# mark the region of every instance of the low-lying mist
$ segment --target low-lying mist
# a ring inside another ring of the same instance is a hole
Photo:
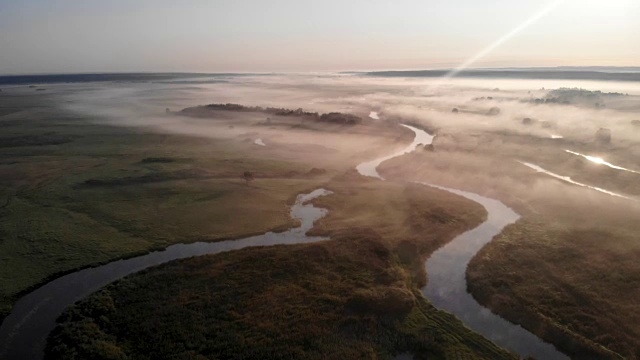
[[[286,75],[228,77],[210,83],[186,84],[182,82],[142,83],[116,83],[91,87],[79,92],[67,93],[65,105],[71,109],[91,114],[119,125],[170,127],[175,120],[165,114],[165,109],[178,110],[186,107],[214,103],[236,103],[249,106],[267,106],[322,112],[346,112],[368,117],[371,111],[377,112],[381,121],[414,122],[428,127],[452,132],[477,131],[508,131],[545,138],[563,137],[581,141],[591,141],[599,128],[609,128],[615,141],[637,141],[640,137],[640,126],[633,120],[640,120],[640,85],[632,83],[532,80],[477,80],[454,79],[442,86],[434,86],[437,80],[427,79],[378,78],[355,75],[295,75]],[[552,99],[551,90],[561,88],[580,88],[592,91],[603,91],[602,95],[586,94],[584,99],[574,98],[571,103],[545,103],[545,99]],[[622,95],[607,95],[611,91]]]
[[[438,153],[475,155],[480,169],[506,157],[513,161],[511,167],[525,167],[516,161],[530,162],[562,176],[572,176],[576,181],[622,194],[635,196],[640,194],[635,182],[616,174],[605,173],[599,168],[585,168],[568,150],[602,158],[625,168],[640,170],[640,84],[606,82],[497,79],[452,79],[446,83],[436,79],[374,77],[348,74],[291,74],[256,76],[220,76],[196,83],[179,81],[85,84],[60,92],[63,106],[72,111],[86,115],[98,122],[121,126],[133,126],[186,135],[216,138],[239,138],[255,144],[258,139],[266,145],[262,151],[280,151],[279,156],[294,156],[286,153],[315,153],[307,161],[320,161],[322,154],[340,153],[346,164],[389,153],[410,142],[410,132],[403,138],[396,133],[391,141],[385,141],[385,124],[406,123],[420,126],[437,135],[434,144]],[[265,121],[268,115],[251,113],[217,114],[210,118],[194,118],[179,115],[181,109],[213,103],[233,103],[248,106],[274,107],[323,113],[338,112],[354,114],[365,120],[356,130],[334,127],[323,128],[323,132],[311,131],[295,123],[278,126],[278,120],[266,127]]]

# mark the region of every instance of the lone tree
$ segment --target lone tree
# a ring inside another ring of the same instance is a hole
[[[252,172],[248,171],[245,171],[243,175],[243,178],[246,182],[247,186],[249,186],[250,182],[254,180],[254,176]]]
[[[607,128],[599,128],[596,133],[595,136],[595,141],[601,144],[610,144],[611,142],[611,130]]]
[[[494,116],[499,115],[501,113],[501,109],[497,107],[492,107],[488,110],[487,115]]]

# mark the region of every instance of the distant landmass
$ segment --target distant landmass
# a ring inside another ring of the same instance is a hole
[[[274,73],[84,73],[82,74],[49,74],[27,75],[0,75],[0,85],[20,85],[66,83],[105,82],[153,82],[179,84],[199,84],[224,82],[223,78],[250,76],[267,76],[274,75]],[[456,74],[456,77],[469,78],[499,78],[532,79],[583,80],[618,81],[640,82],[640,67],[556,67],[538,68],[534,67],[522,68],[493,68],[469,69]],[[340,73],[345,74],[384,77],[419,77],[432,78],[445,76],[451,69],[433,69],[431,70],[399,70],[366,72],[348,71]]]
[[[95,82],[170,82],[173,80],[179,80],[218,77],[227,77],[248,76],[269,75],[267,74],[226,73],[88,73],[84,74],[51,74],[29,75],[10,75],[0,76],[0,84],[5,85],[49,84],[56,83],[72,83]]]
[[[636,82],[640,81],[640,67],[557,67],[553,68],[507,68],[473,69],[465,70],[457,74],[456,77],[469,78],[500,78],[533,79],[572,80],[626,81]],[[417,70],[379,71],[360,73],[367,76],[390,77],[442,77],[448,74],[450,70],[443,69],[441,70]]]

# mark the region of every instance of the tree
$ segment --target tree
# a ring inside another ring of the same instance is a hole
[[[595,141],[601,144],[607,144],[611,143],[611,130],[607,128],[601,128],[596,132],[595,137]]]
[[[246,182],[247,186],[249,186],[250,182],[254,180],[254,176],[252,172],[248,171],[245,171],[243,175],[243,178]]]
[[[492,116],[499,115],[501,111],[500,108],[496,107],[491,107],[487,113],[487,114]]]

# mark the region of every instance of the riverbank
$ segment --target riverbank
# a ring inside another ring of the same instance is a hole
[[[54,328],[56,320],[63,310],[77,301],[84,298],[104,286],[125,276],[168,261],[201,255],[241,249],[245,247],[314,242],[324,240],[320,237],[306,237],[305,233],[313,226],[313,222],[326,214],[325,209],[319,209],[305,203],[318,196],[325,196],[330,193],[323,189],[318,189],[306,194],[298,195],[291,209],[291,218],[300,222],[300,226],[280,233],[269,233],[237,240],[231,240],[209,243],[180,244],[171,246],[164,250],[133,258],[113,262],[97,267],[75,272],[52,281],[23,297],[17,302],[15,307],[0,327],[0,356],[7,359],[42,358],[47,337]]]
[[[470,263],[468,272],[469,290],[480,303],[508,320],[521,325],[573,357],[616,358],[638,358],[638,313],[635,299],[639,296],[636,284],[638,244],[637,239],[639,210],[636,203],[583,187],[575,186],[523,166],[517,160],[532,161],[586,183],[620,192],[627,191],[638,184],[629,180],[631,174],[608,168],[600,168],[564,151],[565,145],[516,134],[502,133],[449,134],[442,129],[442,139],[435,142],[435,152],[419,152],[389,161],[381,166],[381,174],[391,179],[400,178],[439,184],[475,192],[502,201],[521,215],[522,219],[486,246]],[[633,164],[633,155],[612,146],[608,151],[617,155],[616,163]],[[560,171],[554,168],[560,163],[566,164]],[[618,185],[625,178],[624,186]]]
[[[317,222],[311,234],[330,234],[332,240],[317,244],[242,250],[228,253],[175,261],[126,278],[108,287],[68,310],[51,338],[48,353],[51,359],[64,358],[67,350],[94,356],[105,348],[136,358],[140,354],[150,354],[160,359],[181,354],[205,354],[214,352],[223,356],[250,356],[262,358],[388,358],[409,350],[420,356],[464,356],[471,359],[511,359],[515,358],[468,329],[453,316],[433,307],[420,295],[416,284],[425,280],[414,272],[421,267],[422,251],[435,248],[458,233],[482,221],[484,214],[476,204],[445,192],[416,185],[401,185],[364,178],[355,173],[327,184],[334,194],[313,200],[314,205],[331,209],[326,217]],[[99,343],[83,336],[87,329],[98,326]],[[345,216],[345,204],[358,209],[358,216]],[[415,235],[416,231],[432,237],[432,241]],[[161,337],[163,346],[155,346]],[[388,206],[372,206],[378,202]]]
[[[339,247],[339,253],[349,257],[337,262],[340,279],[346,280],[355,276],[358,281],[350,291],[340,291],[353,295],[341,301],[339,295],[325,295],[335,287],[333,282],[321,281],[323,286],[315,285],[320,279],[306,280],[304,287],[313,286],[314,290],[322,289],[324,295],[333,299],[333,304],[322,313],[344,313],[353,318],[357,338],[365,337],[365,348],[342,337],[333,339],[321,336],[323,342],[329,343],[343,357],[367,354],[386,357],[411,350],[415,353],[467,354],[473,358],[508,358],[512,357],[481,337],[464,329],[459,320],[430,306],[419,294],[415,283],[424,283],[424,271],[417,271],[426,252],[434,249],[484,216],[473,203],[442,191],[414,184],[402,185],[369,179],[352,172],[348,172],[326,184],[335,194],[315,201],[327,204],[337,215],[318,227],[313,233],[330,234],[335,238],[326,244]],[[91,318],[94,311],[89,304],[88,310],[82,307],[105,294],[93,296],[70,311],[80,311],[79,316],[65,315],[61,320],[71,317],[69,324],[59,326],[51,339],[47,353],[54,358],[68,356],[71,350],[93,355],[101,350],[91,341],[83,341],[82,328],[77,332],[77,321],[95,323]],[[141,350],[126,345],[127,339],[112,333],[107,328],[101,337],[108,340],[110,349],[131,355]],[[286,333],[286,347],[275,350],[279,357],[295,351],[295,346],[303,337],[305,343],[310,342],[308,329]],[[270,318],[271,313],[252,306],[233,312],[261,311],[248,318],[269,318],[244,330],[238,334],[260,332],[266,322],[282,322],[281,318]],[[304,323],[320,327],[341,328],[347,325],[317,315],[307,319]],[[313,313],[314,309],[306,307],[291,307],[291,295],[288,300],[270,302],[272,311],[276,304],[288,304],[282,311],[289,313],[299,310]],[[363,264],[384,266],[367,276],[347,266],[352,261],[357,261],[359,271],[367,268]],[[287,258],[307,260],[290,268],[302,269],[319,259],[313,256],[300,257],[295,255]],[[251,353],[269,351],[274,344],[270,342],[251,346]],[[180,349],[179,344],[170,344],[156,355],[161,358]],[[159,304],[150,304],[155,290],[137,295],[150,298],[136,303],[146,303],[156,311]],[[201,276],[189,276],[190,281],[169,282],[183,289]],[[131,310],[128,304],[119,311],[111,311],[103,316],[121,316]],[[443,341],[438,339],[448,333],[461,335],[458,341]],[[363,322],[377,322],[375,334],[362,328]],[[432,242],[414,234],[428,229],[432,236]],[[161,331],[171,321],[167,319],[154,326],[154,332]],[[307,276],[303,273],[296,276],[288,276],[287,288],[299,278]],[[165,340],[182,342],[173,330],[171,335],[162,336]],[[268,261],[270,270],[282,264],[289,267],[288,262],[280,260],[274,263]],[[304,353],[307,358],[326,353],[315,349]],[[212,324],[195,320],[206,334]],[[199,317],[205,307],[215,309],[216,304],[209,303],[205,306],[197,305]],[[356,222],[345,205],[357,208]],[[226,343],[219,351],[228,351],[238,347]],[[373,277],[373,283],[362,284],[363,276]],[[345,245],[357,247],[358,253],[344,249]],[[216,347],[216,341],[199,346],[207,348]],[[162,266],[130,278],[143,277]],[[322,256],[323,270],[327,272],[327,260]],[[296,329],[295,323],[277,328]],[[373,245],[373,254],[361,250]],[[111,329],[119,332],[129,326],[121,322],[121,329]],[[104,291],[109,291],[129,278],[109,287]],[[207,286],[206,292],[208,298],[219,295],[210,293]],[[310,317],[297,313],[293,319]],[[379,207],[372,199],[377,197],[381,202]],[[194,304],[202,301],[195,299],[187,302]],[[268,298],[274,295],[262,295],[261,299]],[[228,326],[238,326],[237,320]],[[219,335],[214,335],[215,340],[222,340]],[[81,344],[69,349],[69,344]],[[130,329],[124,333],[141,331]],[[253,267],[253,262],[244,266]],[[340,195],[348,197],[346,202]],[[170,325],[167,330],[177,328]],[[466,214],[462,209],[470,209]]]
[[[319,186],[362,156],[356,149],[332,147],[351,135],[348,131],[336,134],[318,124],[313,130],[290,129],[264,149],[256,152],[252,132],[264,128],[248,119],[234,119],[234,129],[230,130],[229,123],[206,121],[207,132],[199,131],[199,136],[182,134],[149,126],[112,126],[107,119],[96,119],[67,109],[64,94],[53,87],[46,94],[17,92],[0,97],[1,126],[0,183],[0,321],[10,312],[13,303],[23,295],[55,278],[82,269],[163,249],[173,244],[233,239],[271,231],[282,231],[296,225],[288,215],[288,206],[296,194]],[[408,134],[388,128],[381,136],[359,133],[352,136],[361,141],[376,141],[382,145],[393,146]],[[311,146],[312,151],[302,151],[296,139],[314,140],[324,138],[327,146]],[[149,117],[168,117],[154,120],[162,123],[177,117],[162,110],[161,115],[150,113]],[[247,171],[254,175],[249,183],[242,176]]]

